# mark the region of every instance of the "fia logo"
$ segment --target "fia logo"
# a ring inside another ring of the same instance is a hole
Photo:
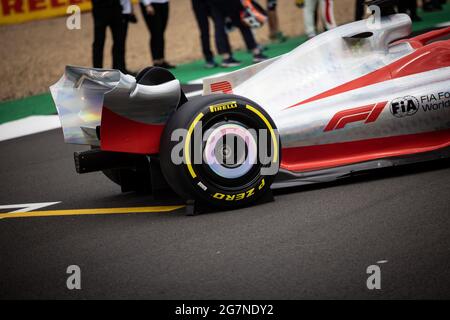
[[[384,264],[388,262],[387,260],[382,260],[377,262],[377,264],[368,266],[365,273],[369,274],[369,277],[367,278],[366,285],[369,290],[380,290],[381,288],[381,268],[378,264]]]
[[[412,96],[405,96],[407,97],[398,98],[393,100],[390,105],[390,110],[392,114],[396,117],[401,118],[407,116],[411,116],[415,114],[419,109],[419,100],[416,98]]]

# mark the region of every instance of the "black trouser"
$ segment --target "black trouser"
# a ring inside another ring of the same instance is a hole
[[[410,15],[412,17],[413,17],[417,15],[417,0],[403,0],[398,2],[398,6],[399,12],[404,13],[408,13],[408,10]]]
[[[379,5],[380,11],[381,16],[386,16],[391,15],[397,13],[398,2],[399,3],[406,0],[391,0],[389,1],[380,3]],[[365,12],[364,13],[365,7],[364,5],[365,1],[363,0],[357,0],[356,4],[355,19],[356,20],[360,20],[364,18]]]
[[[357,0],[356,2],[355,17],[355,21],[361,20],[364,18],[365,14],[365,0]]]
[[[242,23],[240,16],[241,9],[242,9],[240,0],[208,0],[211,4],[211,9],[213,18],[216,24],[216,38],[217,48],[220,54],[224,54],[228,53],[231,54],[231,47],[225,29],[225,18],[229,17],[234,25],[239,28],[248,49],[249,50],[254,50],[257,46],[254,36],[250,28]]]
[[[208,17],[211,15],[211,9],[208,0],[192,0],[192,6],[196,19],[200,32],[202,49],[205,60],[209,61],[213,59],[213,54],[211,50],[210,39],[210,33]]]
[[[113,68],[124,72],[126,70],[125,59],[125,41],[126,37],[127,23],[122,15],[122,8],[119,0],[92,0],[93,7],[92,11],[94,20],[94,40],[92,48],[93,52],[93,66],[96,68],[103,68],[103,52],[107,26],[111,29],[113,40],[112,52],[113,62]]]
[[[444,0],[424,0],[423,2],[423,6],[430,5],[436,8],[441,6],[441,5],[446,3],[448,1]]]
[[[277,6],[277,0],[267,0],[267,10],[270,11],[275,11]]]
[[[169,3],[152,3],[155,12],[154,15],[149,15],[146,10],[144,5],[141,2],[141,8],[144,19],[148,28],[150,32],[150,49],[153,60],[163,60],[165,56],[165,44],[164,35],[167,25],[169,14]]]

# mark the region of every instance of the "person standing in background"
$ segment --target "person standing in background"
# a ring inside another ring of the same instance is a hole
[[[366,11],[365,10],[366,4],[369,8],[372,4],[379,7],[381,12],[380,12],[382,16],[384,16],[397,13],[397,8],[399,0],[375,0],[371,1],[367,0],[357,0],[356,3],[355,19],[356,21],[361,20],[365,17]],[[374,15],[374,12],[369,13]],[[408,1],[410,0],[405,0]]]
[[[304,19],[306,35],[311,38],[317,35],[316,22],[315,15],[316,17],[316,10],[319,4],[319,0],[304,0]],[[326,30],[329,30],[337,26],[335,21],[334,14],[334,0],[320,0],[320,11],[322,19],[324,25]]]
[[[393,0],[391,1],[387,1],[384,3],[380,3],[379,5],[383,15],[387,15],[394,14],[398,12],[401,13],[405,13],[409,15],[413,21],[417,22],[422,20],[417,14],[417,0]],[[363,19],[365,14],[364,10],[365,6],[365,0],[358,0],[356,5],[356,9],[355,20],[359,20]],[[368,4],[370,5],[370,1]]]
[[[438,11],[443,10],[443,9],[442,5],[446,3],[446,0],[423,0],[423,10],[426,11]]]
[[[365,0],[356,0],[355,17],[355,21],[362,20],[365,16]]]
[[[277,0],[267,0],[267,9],[269,28],[269,38],[273,41],[283,42],[286,41],[286,38],[279,28],[279,22],[277,12]]]
[[[225,21],[227,17],[230,18],[233,25],[239,28],[247,48],[253,55],[253,62],[256,63],[266,60],[267,58],[262,52],[255,39],[252,30],[242,22],[240,15],[242,8],[241,0],[209,0],[213,18],[216,24],[216,38],[217,48],[223,59],[221,66],[224,67],[231,67],[239,65],[241,63],[233,58],[232,51],[225,29]]]
[[[211,49],[210,38],[209,18],[211,15],[211,9],[209,4],[209,0],[192,0],[192,6],[197,23],[200,31],[200,35],[203,55],[205,60],[205,68],[209,69],[217,66],[217,64],[214,60],[214,56]],[[216,29],[216,24],[214,21],[214,25]]]
[[[154,66],[170,69],[175,68],[175,66],[168,63],[165,59],[165,43],[164,34],[166,29],[169,16],[169,0],[140,0],[140,4],[143,16],[150,34],[150,49]]]
[[[123,56],[124,62],[123,61],[124,69],[124,73],[135,75],[135,73],[133,72],[128,71],[126,67],[126,42],[128,30],[128,24],[131,23],[137,23],[137,20],[135,14],[134,16],[133,7],[131,1],[132,0],[120,0],[122,8],[122,21],[123,25],[122,34],[122,40],[123,46],[121,47],[122,53],[121,51],[121,56]]]
[[[109,27],[111,30],[113,41],[112,51],[113,69],[117,69],[124,73],[127,73],[125,65],[125,39],[124,35],[126,23],[123,18],[122,11],[121,0],[92,0],[92,12],[94,23],[94,39],[92,47],[93,61],[93,68],[103,68],[103,53],[107,28]]]
[[[417,11],[417,0],[401,0],[403,1],[398,1],[398,9],[399,13],[407,13],[411,18],[414,22],[422,21],[422,19],[418,16]]]

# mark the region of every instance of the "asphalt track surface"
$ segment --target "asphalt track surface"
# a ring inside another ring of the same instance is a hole
[[[39,299],[48,298],[77,299],[109,298],[185,299],[335,299],[450,298],[450,160],[385,170],[335,183],[277,191],[274,202],[245,209],[187,217],[182,209],[171,212],[35,217],[0,219],[0,298],[18,299],[23,298]],[[62,201],[43,210],[113,208],[180,204],[175,197],[155,201],[151,196],[132,193],[121,194],[119,188],[99,173],[79,175],[74,170],[72,153],[83,148],[64,144],[59,129],[0,143],[0,205]],[[383,260],[388,262],[378,264],[381,269],[381,290],[367,290],[367,267]],[[81,267],[81,290],[66,289],[67,268],[70,264]]]

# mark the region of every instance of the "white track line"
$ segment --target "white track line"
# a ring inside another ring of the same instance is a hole
[[[5,123],[0,125],[0,141],[2,141],[20,137],[50,130],[60,128],[61,126],[58,115],[50,115],[48,116],[32,116],[17,120]]]
[[[46,207],[54,205],[60,203],[60,201],[56,202],[52,202],[34,203],[22,204],[4,205],[0,205],[0,210],[9,209],[18,209],[18,210],[7,212],[10,213],[17,213],[21,212],[22,213],[32,211]]]

